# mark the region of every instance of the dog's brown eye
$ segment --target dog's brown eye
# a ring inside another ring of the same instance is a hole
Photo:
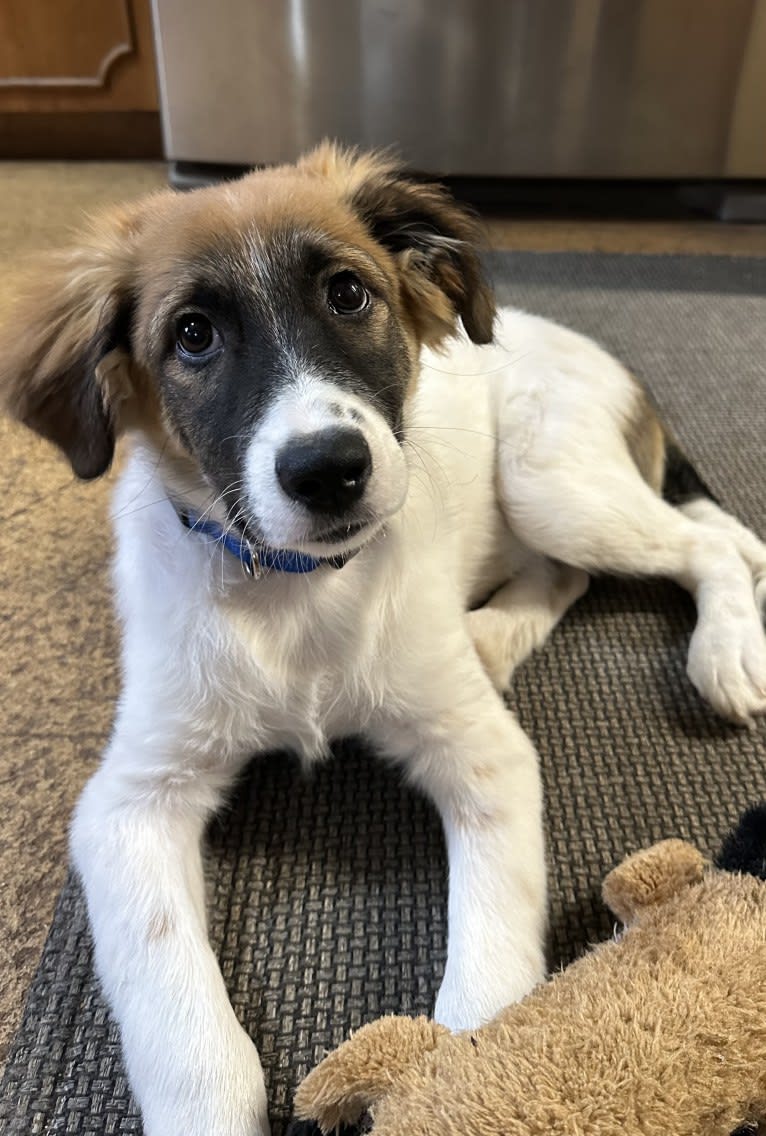
[[[328,289],[328,300],[331,307],[336,313],[344,315],[358,313],[366,307],[369,301],[369,295],[365,287],[356,275],[350,272],[342,272],[332,277],[329,282]]]
[[[206,317],[198,313],[187,313],[178,318],[176,325],[176,339],[178,347],[187,355],[198,356],[208,354],[220,344],[220,338],[216,330]]]

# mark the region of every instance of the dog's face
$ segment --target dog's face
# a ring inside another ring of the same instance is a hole
[[[238,182],[185,195],[166,192],[104,217],[74,250],[51,257],[0,343],[0,375],[13,413],[64,449],[79,477],[98,477],[110,464],[117,433],[134,426],[152,435],[163,451],[195,472],[220,514],[257,543],[331,556],[359,545],[402,505],[408,482],[402,443],[403,409],[417,372],[419,349],[454,332],[459,318],[474,342],[490,341],[495,305],[480,272],[474,224],[440,189],[405,180],[385,161],[324,146],[295,166],[254,173]]]

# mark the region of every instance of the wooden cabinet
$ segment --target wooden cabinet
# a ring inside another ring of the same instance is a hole
[[[149,0],[0,0],[0,157],[156,157],[161,155],[161,143],[153,34]]]

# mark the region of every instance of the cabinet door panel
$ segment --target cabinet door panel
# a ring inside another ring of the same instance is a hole
[[[0,7],[0,111],[96,110],[153,110],[158,108],[151,21],[147,0],[2,0]]]

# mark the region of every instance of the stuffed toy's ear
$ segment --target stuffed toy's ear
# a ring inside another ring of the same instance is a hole
[[[449,1037],[449,1031],[424,1017],[415,1018],[388,1016],[362,1027],[346,1042],[326,1057],[303,1081],[296,1092],[294,1110],[298,1119],[316,1121],[324,1133],[330,1133],[340,1126],[355,1124],[364,1112],[389,1092],[405,1071],[438,1045],[440,1037]]]
[[[629,857],[606,877],[602,889],[605,902],[622,923],[628,924],[644,909],[655,907],[674,897],[685,888],[702,880],[705,861],[700,852],[692,845],[681,840],[671,839],[659,843],[646,850],[640,851]]]
[[[113,457],[120,402],[130,393],[130,370],[126,354],[133,268],[133,242],[139,222],[141,206],[113,211],[94,223],[73,248],[48,254],[28,273],[20,295],[0,330],[0,397],[9,413],[63,450],[78,477],[89,480],[106,472]]]
[[[375,240],[396,257],[403,296],[420,342],[433,345],[455,333],[459,317],[468,335],[477,344],[491,343],[496,309],[493,292],[486,281],[478,253],[481,237],[480,225],[469,211],[459,206],[442,186],[422,183],[405,176],[392,161],[378,154],[359,154],[325,143],[300,162],[299,168],[334,179]]]

